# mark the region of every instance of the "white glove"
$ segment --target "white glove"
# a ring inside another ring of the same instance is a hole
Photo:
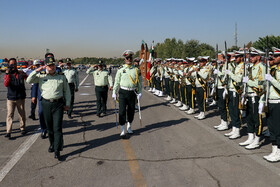
[[[112,96],[112,97],[115,101],[117,97],[115,93],[113,93]]]
[[[272,74],[265,74],[265,79],[271,82],[273,78],[271,75]]]
[[[219,70],[215,69],[213,73],[216,75],[219,73]]]
[[[262,114],[264,106],[264,103],[262,102],[260,102],[258,108],[259,112],[258,110],[259,114]]]
[[[216,88],[212,88],[211,93],[210,95],[213,96],[215,89]]]
[[[137,98],[139,101],[142,95],[140,92],[137,96]]]
[[[228,75],[230,72],[230,70],[225,70],[225,74]]]
[[[223,99],[225,99],[227,94],[228,94],[228,93],[227,89],[224,89],[223,95]]]
[[[243,77],[243,83],[248,83],[249,79],[249,77],[247,76],[245,77]]]

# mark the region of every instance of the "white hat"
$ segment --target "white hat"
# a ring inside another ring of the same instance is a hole
[[[234,52],[234,54],[235,57],[239,56],[243,56],[244,54],[244,50],[245,49],[241,48],[237,51],[236,50],[232,51]],[[245,51],[247,51],[246,48]]]
[[[35,61],[34,59],[33,65],[41,65],[41,64],[40,60],[36,59]]]
[[[254,48],[255,47],[250,47],[251,53],[251,54],[256,55],[264,55],[265,53],[264,52]]]
[[[280,49],[276,48],[277,47],[272,47],[273,53],[274,54],[280,54]]]
[[[125,57],[133,56],[134,54],[134,52],[130,50],[127,50],[123,52],[122,56]]]
[[[193,57],[187,58],[189,57],[185,58],[189,61],[194,61],[195,59],[195,57]]]

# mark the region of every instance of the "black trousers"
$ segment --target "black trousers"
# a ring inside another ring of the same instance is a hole
[[[170,87],[169,82],[170,84],[170,78],[164,78],[165,84],[165,95],[166,93],[169,97],[170,95]]]
[[[170,96],[174,98],[175,98],[175,85],[174,81],[170,81]]]
[[[186,86],[183,86],[181,83],[180,88],[181,96],[181,100],[182,104],[186,104]]]
[[[107,109],[107,105],[105,104],[107,104],[108,92],[108,86],[95,86],[95,90],[97,101],[96,100],[97,104],[97,115],[100,115],[102,113],[106,114]]]
[[[256,96],[254,97],[248,97],[247,106],[247,132],[250,133],[254,133],[258,136],[260,136],[262,133],[263,128],[262,115],[258,113],[259,100],[260,98]],[[254,103],[253,101],[254,99]]]
[[[180,97],[179,83],[178,81],[175,81],[175,97],[173,97],[179,101],[181,100]]]
[[[37,99],[36,97],[35,103],[32,103],[31,101],[31,114],[30,112],[31,116],[33,116],[31,115],[35,116],[35,112],[37,104]],[[31,91],[33,86],[32,84]]]
[[[187,104],[189,107],[194,109],[195,107],[195,95],[194,93],[195,91],[192,85],[186,85],[186,94]]]
[[[74,101],[75,91],[75,84],[73,83],[69,83],[69,85],[71,96],[71,100],[69,108],[68,112],[67,110],[68,115],[71,115],[73,110]]]
[[[224,89],[217,89],[217,94],[216,92],[217,97],[219,112],[221,116],[221,118],[222,120],[227,122],[229,119],[229,113],[227,99],[223,99],[223,95]]]
[[[163,91],[162,84],[162,80],[161,82],[160,77],[157,77],[156,80],[156,89],[160,91]]]
[[[200,112],[205,112],[205,98],[206,90],[204,91],[205,90],[201,87],[197,87],[196,90],[196,98],[198,106]]]
[[[121,89],[119,91],[119,121],[120,125],[125,125],[126,122],[132,123],[132,122],[134,118],[135,107],[135,103],[136,95],[134,91],[129,91]]]
[[[279,149],[280,147],[280,117],[279,113],[280,109],[280,103],[269,103],[268,108],[267,118],[268,126],[270,133],[270,139],[272,143],[272,145],[277,145]]]
[[[51,102],[44,99],[42,99],[42,105],[44,117],[46,123],[48,134],[50,145],[52,145],[53,146],[55,151],[61,151],[63,148],[63,140],[62,127],[63,119],[64,103],[63,99],[58,100],[60,101]]]
[[[239,108],[240,98],[240,97],[235,91],[235,96],[234,98],[234,93],[233,91],[229,91],[229,100],[228,105],[229,109],[229,113],[231,120],[231,124],[233,127],[240,128],[241,126],[241,116]]]

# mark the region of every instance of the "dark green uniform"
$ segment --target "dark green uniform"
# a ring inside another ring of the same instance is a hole
[[[100,118],[101,113],[106,114],[107,107],[106,106],[108,95],[108,83],[111,88],[112,86],[112,78],[110,74],[107,70],[103,69],[102,70],[98,69],[95,69],[91,67],[91,68],[88,69],[86,73],[88,74],[92,74],[94,78],[95,90],[97,101],[97,116],[99,116]]]
[[[42,100],[42,105],[44,117],[47,127],[49,138],[50,143],[50,147],[53,147],[54,151],[57,152],[61,151],[63,147],[62,123],[63,119],[63,114],[64,106],[70,106],[71,99],[69,86],[66,79],[65,75],[62,73],[56,73],[53,75],[48,74],[45,72],[40,72],[33,71],[28,77],[26,82],[31,83],[38,83],[41,90]]]
[[[71,101],[69,110],[67,112],[69,117],[71,117],[71,113],[72,114],[75,95],[75,90],[78,90],[79,82],[79,78],[77,70],[73,68],[69,69],[68,68],[66,69],[62,69],[62,71],[66,77],[68,82],[71,94]]]

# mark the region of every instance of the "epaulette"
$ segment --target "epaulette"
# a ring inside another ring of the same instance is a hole
[[[46,71],[40,71],[40,74],[46,74]]]
[[[121,65],[118,69],[124,68],[123,67],[123,65]]]
[[[64,75],[64,73],[62,72],[58,72],[59,75]]]

